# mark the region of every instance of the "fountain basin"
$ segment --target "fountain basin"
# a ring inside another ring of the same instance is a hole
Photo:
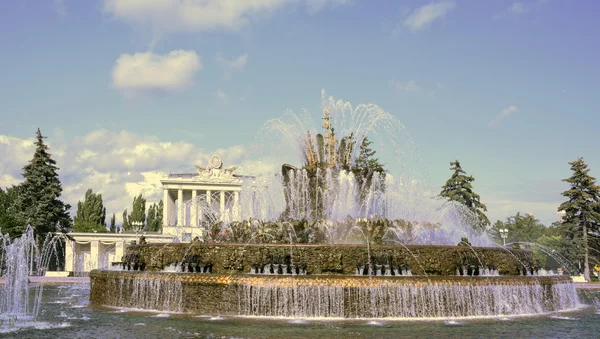
[[[577,307],[578,299],[574,285],[569,276],[535,276],[535,263],[530,251],[462,246],[415,246],[219,244],[153,244],[130,246],[123,259],[125,263],[136,263],[137,267],[144,267],[144,271],[125,271],[97,270],[91,271],[91,303],[97,305],[161,311],[182,312],[205,315],[226,315],[284,317],[353,318],[432,318],[525,315],[559,311]],[[491,272],[487,267],[493,267],[494,276],[481,274]]]
[[[568,276],[539,277],[523,276],[472,277],[466,276],[413,276],[409,277],[321,275],[287,276],[279,275],[234,275],[154,272],[120,272],[93,270],[91,274],[91,303],[95,305],[212,315],[228,315],[282,317],[355,318],[432,318],[523,315],[538,314],[571,309],[577,306],[578,300],[574,285]]]

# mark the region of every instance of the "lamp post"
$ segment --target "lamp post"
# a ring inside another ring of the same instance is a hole
[[[138,235],[139,232],[143,226],[144,225],[143,222],[139,221],[134,221],[130,224],[134,227],[136,234],[136,242],[139,242]]]
[[[506,245],[506,240],[508,232],[508,229],[504,228],[499,230],[501,238],[503,239],[503,247],[507,246]]]

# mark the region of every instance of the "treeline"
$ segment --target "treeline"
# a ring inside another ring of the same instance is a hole
[[[529,246],[541,256],[556,252],[570,263],[576,263],[582,270],[586,280],[590,280],[590,264],[600,265],[600,187],[596,183],[596,179],[589,174],[589,169],[583,158],[579,158],[575,161],[569,162],[571,166],[572,176],[563,180],[570,185],[569,189],[561,193],[567,200],[557,207],[557,212],[563,212],[564,216],[558,221],[547,227],[533,216],[517,214],[508,218],[504,221],[499,220],[492,226],[484,213],[487,209],[473,189],[472,183],[475,179],[465,173],[458,160],[450,163],[453,174],[443,187],[439,195],[449,200],[462,204],[470,213],[467,219],[473,228],[481,232],[487,232],[499,245],[504,243]],[[506,230],[505,234],[506,238],[502,238],[501,230]]]
[[[27,165],[23,167],[23,182],[4,189],[0,188],[0,232],[14,238],[24,233],[28,225],[32,226],[39,242],[50,232],[117,232],[116,217],[114,212],[108,223],[106,219],[107,213],[101,194],[93,192],[91,188],[86,191],[83,201],[78,201],[76,216],[71,218],[69,210],[71,206],[61,201],[62,187],[58,174],[59,169],[50,152],[49,148],[44,142],[45,138],[38,127],[36,138],[34,155]],[[139,230],[154,232],[160,232],[162,228],[163,202],[152,204],[146,212],[146,199],[140,195],[134,198],[130,216],[125,209],[122,230],[134,230],[133,225]]]
[[[123,225],[122,223],[123,230],[129,231],[127,230],[141,231],[143,230],[151,232],[157,232],[162,231],[163,217],[163,202],[161,199],[158,204],[154,203],[148,207],[148,211],[146,211],[146,200],[141,194],[133,198],[132,210],[129,215],[127,208],[123,212]]]
[[[107,232],[116,233],[118,230],[116,223],[116,216],[114,212],[110,220],[110,225],[106,223],[106,209],[103,204],[103,199],[101,194],[94,193],[90,187],[86,193],[83,201],[79,201],[77,207],[77,214],[74,218],[74,224],[73,231],[78,232]],[[155,203],[149,206],[148,211],[146,211],[146,200],[141,194],[133,198],[131,214],[127,214],[127,208],[123,213],[123,221],[121,226],[123,231],[141,231],[158,232],[162,231],[163,200],[157,204]]]

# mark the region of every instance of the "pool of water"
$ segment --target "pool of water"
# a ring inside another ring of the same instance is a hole
[[[530,317],[501,317],[484,319],[406,320],[348,320],[278,319],[200,316],[93,307],[89,306],[89,284],[76,285],[48,285],[44,287],[43,302],[39,315],[35,320],[23,320],[13,326],[0,326],[0,338],[217,338],[399,338],[404,337],[419,338],[600,338],[600,291],[578,291],[583,304],[578,310]]]

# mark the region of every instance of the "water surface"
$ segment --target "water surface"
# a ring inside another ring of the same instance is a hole
[[[600,291],[579,291],[580,298],[586,304],[578,310],[531,317],[501,317],[482,319],[439,319],[413,321],[405,320],[386,320],[370,319],[348,320],[279,319],[201,316],[93,307],[89,306],[89,284],[49,285],[44,287],[43,303],[38,318],[34,321],[24,321],[11,328],[6,326],[0,327],[0,338],[162,338],[337,338],[467,338],[596,338],[600,336]]]

